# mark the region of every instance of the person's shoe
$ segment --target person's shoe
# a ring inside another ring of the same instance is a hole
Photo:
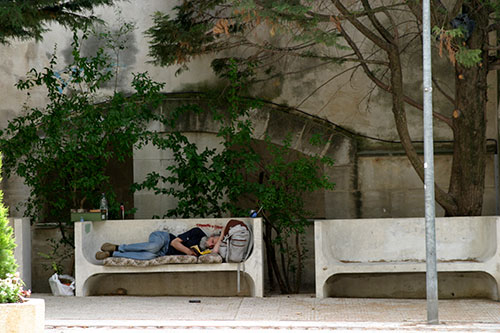
[[[104,259],[112,256],[112,253],[107,251],[100,251],[95,254],[95,258],[98,260],[102,260]]]
[[[104,243],[101,247],[101,251],[109,252],[113,253],[111,252],[117,251],[118,245],[117,245],[110,243]]]

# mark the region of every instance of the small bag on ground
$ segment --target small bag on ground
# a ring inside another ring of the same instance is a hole
[[[68,275],[59,275],[55,272],[49,279],[49,285],[54,296],[74,296],[75,284],[75,279]]]

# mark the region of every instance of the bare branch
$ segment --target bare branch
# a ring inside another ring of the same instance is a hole
[[[364,35],[369,39],[375,44],[384,50],[389,52],[390,47],[389,43],[384,40],[372,32],[371,29],[362,24],[356,17],[352,15],[346,7],[344,7],[342,3],[338,0],[331,0],[336,7],[349,22]]]
[[[451,104],[455,105],[455,99],[449,95],[443,90],[438,82],[433,78],[432,77],[432,81],[434,85],[438,90]]]
[[[361,0],[361,1],[369,19],[375,28],[382,36],[387,42],[392,44],[394,40],[393,36],[387,31],[376,17],[373,12],[371,7],[368,1],[366,0]]]
[[[500,22],[495,22],[497,23],[494,23],[488,26],[487,31],[490,32],[498,30],[500,30]]]
[[[454,6],[454,7],[449,14],[448,19],[449,20],[450,20],[458,15],[460,12],[464,3],[464,0],[457,0]]]
[[[347,72],[352,70],[356,68],[358,66],[355,66],[348,68],[345,70],[336,74],[316,88],[307,96],[295,107],[298,108],[318,91],[329,83],[333,80]]]
[[[500,70],[500,59],[498,59],[494,61],[488,63],[488,70],[493,71]]]

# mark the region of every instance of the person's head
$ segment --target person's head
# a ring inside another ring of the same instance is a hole
[[[217,241],[218,236],[217,235],[213,235],[209,237],[203,237],[200,242],[200,248],[202,251],[208,248],[208,249],[212,249],[215,245]]]

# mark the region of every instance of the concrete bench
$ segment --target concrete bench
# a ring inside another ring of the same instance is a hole
[[[91,221],[76,222],[74,227],[75,237],[75,258],[76,296],[85,296],[89,295],[92,279],[103,274],[183,272],[229,272],[238,270],[238,263],[225,263],[207,264],[203,263],[183,264],[172,264],[142,267],[132,266],[104,266],[101,261],[95,259],[95,254],[103,243],[108,242],[119,244],[128,243],[143,242],[147,240],[150,233],[156,230],[167,230],[175,235],[192,228],[198,226],[206,230],[215,226],[221,229],[228,222],[230,218],[212,219],[164,219],[142,220],[114,220],[90,222]],[[258,218],[236,218],[246,223],[252,230],[253,238],[253,250],[248,259],[240,265],[240,269],[248,281],[252,296],[263,297],[263,265],[262,220]]]
[[[321,298],[330,296],[340,289],[339,285],[334,287],[341,277],[358,278],[362,275],[373,276],[396,273],[400,276],[425,272],[425,218],[389,218],[382,219],[315,220],[315,263],[316,297]],[[455,283],[454,290],[459,290],[465,288],[485,288],[483,284],[488,284],[488,297],[499,300],[500,272],[500,253],[499,249],[500,233],[500,217],[454,217],[454,218],[436,218],[437,258],[437,268],[440,276],[457,272],[462,278],[468,274],[476,274],[476,286]],[[408,279],[405,288],[413,288],[416,281]],[[360,288],[359,284],[352,289]]]

